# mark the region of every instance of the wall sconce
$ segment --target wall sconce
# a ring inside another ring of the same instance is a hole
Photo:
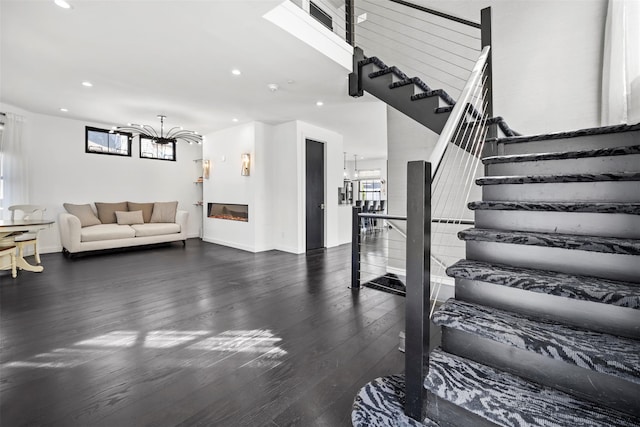
[[[209,179],[211,166],[211,161],[209,160],[203,160],[203,176],[205,179]]]
[[[250,165],[251,161],[249,153],[243,153],[241,157],[242,162],[241,175],[244,176],[249,176],[250,174]]]

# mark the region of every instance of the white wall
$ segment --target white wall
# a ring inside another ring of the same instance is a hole
[[[178,142],[176,162],[140,158],[137,140],[132,143],[132,157],[122,157],[85,153],[85,125],[109,129],[112,124],[94,123],[26,112],[7,105],[1,105],[3,111],[21,113],[27,118],[25,139],[30,180],[29,185],[29,203],[47,206],[47,217],[57,219],[57,214],[64,211],[62,204],[66,202],[81,204],[97,202],[131,201],[135,202],[178,201],[178,208],[189,212],[188,237],[197,237],[199,232],[200,214],[194,203],[200,199],[199,190],[194,181],[202,173],[195,169],[193,160],[201,157],[201,146]],[[40,236],[40,248],[43,253],[61,251],[61,246],[57,226],[42,232]]]
[[[275,126],[254,122],[215,132],[206,136],[203,151],[204,157],[213,160],[211,179],[204,184],[204,202],[249,204],[249,222],[245,223],[215,219],[205,219],[204,240],[255,252],[274,249],[295,253],[305,253],[305,139],[311,139],[325,144],[325,247],[332,247],[346,242],[340,236],[340,218],[338,210],[337,188],[342,185],[343,140],[341,134],[300,121],[295,121]],[[251,177],[240,177],[240,155],[244,152],[252,153]]]
[[[517,1],[497,0],[414,0],[419,4],[480,23],[480,10],[488,5],[492,7],[494,108],[495,113],[504,117],[512,128],[524,134],[531,134],[560,131],[599,126],[600,120],[602,58],[607,0],[521,0]]]
[[[211,160],[212,168],[209,181],[205,179],[203,193],[203,207],[206,213],[207,203],[224,203],[249,205],[249,222],[234,221],[208,218],[204,219],[203,237],[205,241],[231,246],[254,252],[258,250],[256,246],[257,239],[255,226],[260,216],[264,215],[262,204],[258,204],[256,200],[258,192],[259,180],[264,178],[266,168],[261,159],[257,159],[256,152],[261,150],[260,144],[257,140],[256,133],[257,124],[252,122],[206,135],[203,145],[203,158]],[[249,176],[241,176],[241,157],[242,153],[249,153],[251,157],[251,167]]]

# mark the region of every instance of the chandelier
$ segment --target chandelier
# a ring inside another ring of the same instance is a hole
[[[179,138],[191,144],[196,143],[201,145],[203,136],[194,131],[185,130],[181,127],[172,127],[165,135],[164,130],[164,120],[167,116],[161,115],[156,116],[160,119],[160,130],[159,134],[151,125],[142,125],[129,123],[127,126],[115,127],[111,130],[111,133],[118,132],[131,132],[139,135],[143,138],[152,140],[155,144],[164,144],[175,143]]]

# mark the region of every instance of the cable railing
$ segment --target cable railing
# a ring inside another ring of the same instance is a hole
[[[482,35],[479,24],[455,17],[400,0],[355,0],[355,45],[363,49],[369,57],[377,56],[405,71],[419,77],[433,88],[437,87],[444,90],[455,99],[459,96],[470,73],[482,46]]]
[[[490,47],[484,47],[444,127],[428,162],[422,161],[409,162],[407,176],[407,217],[363,213],[355,206],[352,216],[352,289],[362,285],[406,296],[405,335],[405,413],[416,420],[421,419],[425,395],[423,385],[427,372],[429,353],[429,322],[444,283],[447,279],[446,268],[463,256],[456,252],[464,248],[457,238],[457,233],[462,228],[473,224],[467,206],[480,163],[480,158],[487,136],[486,70]],[[363,231],[362,222],[374,219],[382,222],[382,233],[369,236]],[[393,235],[388,233],[389,226],[397,232]],[[404,255],[401,246],[404,240]]]
[[[344,1],[318,0],[289,0],[295,4],[341,38],[346,40],[348,31],[346,18],[347,14],[345,9],[346,5]]]
[[[396,216],[379,213],[362,213],[360,207],[354,207],[352,217],[353,221],[352,242],[353,259],[352,271],[357,272],[352,278],[351,287],[357,289],[363,286],[398,295],[404,296],[406,279],[405,266],[406,234],[395,224],[406,221],[405,217]]]

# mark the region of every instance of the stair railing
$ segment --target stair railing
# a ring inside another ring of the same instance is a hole
[[[491,13],[489,7],[481,13],[481,22],[477,23],[402,0],[355,0],[352,9],[354,17],[346,16],[346,22],[353,20],[354,24],[353,45],[362,49],[368,57],[375,56],[383,58],[386,63],[395,65],[406,73],[420,77],[431,89],[443,89],[453,99],[458,98],[481,49],[490,43]]]
[[[447,234],[439,229],[443,227],[464,225],[466,221],[463,215],[480,161],[480,157],[487,134],[485,89],[485,72],[490,48],[485,46],[474,67],[428,161],[409,162],[407,188],[407,233],[405,343],[405,415],[420,421],[424,416],[425,389],[424,384],[429,360],[429,324],[442,283],[437,280],[446,276],[445,269],[447,262],[433,262],[432,252],[440,261],[444,255],[437,255],[436,249],[444,247],[442,236]]]
[[[352,207],[352,268],[351,289],[360,289],[362,285],[395,294],[404,296],[406,292],[402,288],[406,282],[405,259],[406,235],[399,226],[399,222],[406,222],[406,217],[390,215],[379,213],[363,213],[359,207]]]

